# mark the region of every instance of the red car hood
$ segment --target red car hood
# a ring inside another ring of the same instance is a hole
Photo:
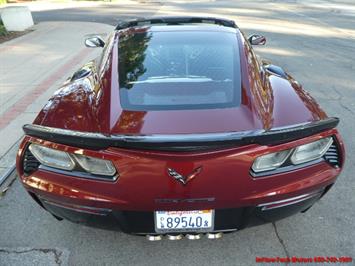
[[[111,108],[110,134],[185,134],[208,133],[233,132],[254,130],[291,125],[311,121],[320,120],[326,116],[320,109],[313,99],[300,88],[293,88],[290,82],[277,77],[272,77],[270,85],[266,89],[260,88],[248,95],[244,89],[242,104],[238,107],[219,109],[197,110],[161,111],[128,111],[120,109],[118,101],[112,101],[117,108]],[[298,110],[296,113],[288,110]]]
[[[241,56],[241,104],[237,107],[220,109],[165,111],[133,111],[123,110],[120,103],[117,62],[117,48],[112,48],[109,60],[109,66],[100,73],[92,63],[91,75],[86,78],[87,82],[82,82],[77,85],[67,86],[57,92],[42,110],[34,122],[40,125],[58,128],[92,132],[99,132],[109,134],[188,134],[234,132],[273,128],[297,124],[324,119],[326,115],[313,98],[300,87],[292,78],[286,79],[266,73],[263,78],[259,78],[260,74],[250,67],[250,54],[244,46],[245,56]]]
[[[243,87],[242,103],[239,107],[219,109],[166,111],[128,111],[121,108],[119,101],[118,89],[112,89],[109,95],[104,93],[99,97],[94,93],[88,92],[81,88],[56,94],[47,104],[33,123],[45,126],[91,132],[100,132],[110,134],[186,134],[232,132],[266,129],[302,123],[310,121],[315,121],[325,118],[325,114],[311,96],[291,81],[272,76],[266,89],[260,89],[250,90],[249,95]],[[298,110],[296,112],[290,110]]]

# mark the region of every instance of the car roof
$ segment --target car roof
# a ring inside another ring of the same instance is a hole
[[[136,28],[144,28],[149,27],[151,31],[194,31],[209,30],[225,32],[236,32],[237,27],[234,21],[226,19],[217,18],[211,17],[153,17],[151,18],[146,18],[138,19],[127,21],[122,21],[117,25],[116,30],[122,30]]]

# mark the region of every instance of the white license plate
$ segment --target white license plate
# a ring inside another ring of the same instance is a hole
[[[214,223],[214,210],[194,210],[190,211],[155,211],[155,227],[157,233],[168,232],[194,231],[204,232],[213,231]]]

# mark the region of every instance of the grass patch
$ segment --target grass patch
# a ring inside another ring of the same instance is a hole
[[[0,36],[6,36],[8,33],[1,20],[0,21]]]

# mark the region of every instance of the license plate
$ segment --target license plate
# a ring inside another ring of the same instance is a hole
[[[165,232],[172,232],[191,231],[206,232],[213,231],[214,223],[214,210],[194,210],[190,211],[155,211],[155,226],[156,232],[160,233]]]

